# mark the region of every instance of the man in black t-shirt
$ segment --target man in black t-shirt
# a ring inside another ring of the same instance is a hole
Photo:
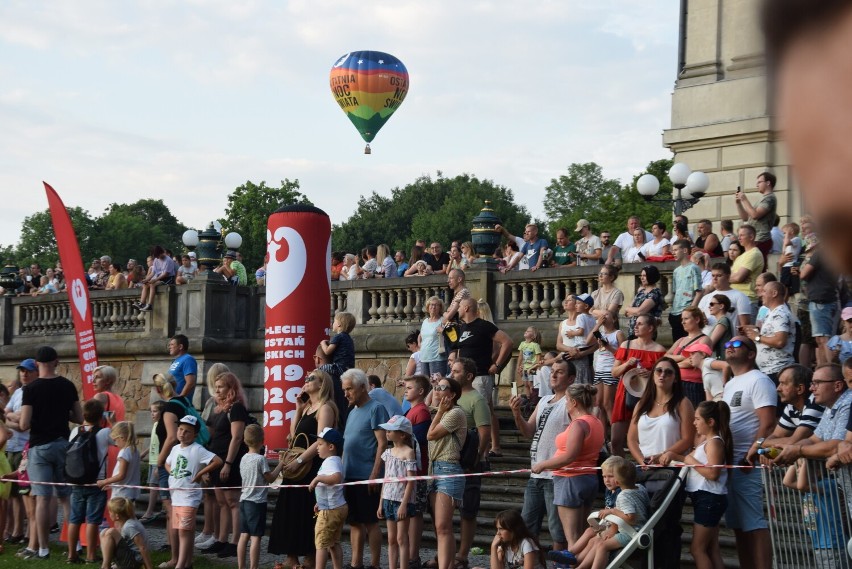
[[[437,242],[433,242],[430,247],[430,252],[424,253],[423,259],[432,269],[434,274],[443,274],[447,272],[447,268],[450,262],[449,253],[443,252],[441,244]]]
[[[36,360],[39,373],[38,379],[23,387],[22,404],[19,423],[22,430],[30,429],[30,436],[27,472],[32,483],[32,493],[36,498],[36,526],[40,550],[29,556],[47,560],[49,556],[50,501],[55,489],[66,520],[70,515],[69,497],[71,490],[69,486],[52,486],[37,484],[37,482],[65,482],[64,469],[70,434],[69,422],[80,424],[83,420],[81,404],[74,384],[66,378],[57,375],[55,371],[58,364],[58,354],[51,346],[42,346],[37,352]]]
[[[499,435],[499,424],[495,415],[493,405],[494,375],[499,373],[510,362],[513,346],[510,336],[490,322],[479,318],[477,301],[471,297],[461,301],[459,312],[460,323],[458,340],[455,347],[459,352],[459,357],[472,359],[476,364],[476,376],[472,385],[488,402],[491,415],[491,448],[489,455],[502,457]],[[499,344],[499,351],[495,359],[492,361],[495,343]]]
[[[838,307],[838,276],[829,269],[821,259],[821,253],[818,248],[810,256],[800,269],[800,277],[805,283],[811,327],[811,335],[816,342],[816,362],[817,366],[830,363],[834,356],[828,346],[828,341],[836,332],[836,318]]]

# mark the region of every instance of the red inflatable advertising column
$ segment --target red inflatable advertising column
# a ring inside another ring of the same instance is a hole
[[[330,319],[330,268],[331,226],[328,214],[312,206],[297,205],[280,208],[269,217],[267,229],[266,310],[265,343],[264,401],[263,425],[268,454],[276,457],[275,449],[288,448],[287,437],[290,431],[290,422],[295,413],[296,397],[300,394],[306,374],[314,369],[313,356],[316,348],[323,339],[327,339]]]

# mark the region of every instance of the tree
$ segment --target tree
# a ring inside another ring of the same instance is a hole
[[[56,239],[49,209],[35,213],[25,218],[22,224],[20,240],[14,255],[18,265],[23,266],[35,262],[43,266],[53,266],[59,257]],[[92,237],[95,233],[95,222],[87,211],[79,207],[66,208],[71,218],[78,242],[83,262],[98,255],[97,250],[93,248]]]
[[[446,249],[453,240],[470,241],[472,219],[478,215],[487,199],[491,201],[493,209],[510,231],[521,233],[523,225],[530,221],[530,215],[526,208],[515,203],[511,190],[487,180],[482,180],[467,174],[445,179],[439,170],[434,180],[428,175],[421,176],[412,184],[392,189],[390,198],[373,193],[369,198],[361,197],[351,218],[333,228],[333,249],[357,253],[366,245],[388,244],[393,249],[401,249],[407,254],[417,239],[441,242]]]
[[[594,163],[576,164],[569,166],[568,174],[552,180],[546,191],[546,209],[551,220],[549,226],[552,233],[562,226],[577,238],[574,229],[579,218],[589,220],[596,235],[605,230],[615,235],[625,232],[627,219],[632,215],[638,215],[647,230],[654,221],[660,220],[671,226],[671,206],[646,202],[636,189],[636,180],[644,173],[651,173],[660,180],[661,186],[657,198],[670,198],[672,185],[667,176],[672,160],[665,159],[650,162],[645,172],[635,175],[631,184],[623,186],[617,181],[603,178],[601,167]]]
[[[100,255],[108,255],[116,262],[124,263],[131,258],[144,262],[152,246],[158,244],[176,253],[183,249],[181,238],[186,227],[176,219],[162,200],[143,199],[131,204],[121,204],[113,203],[95,223],[97,231],[94,243]]]
[[[250,275],[254,273],[254,269],[263,264],[266,251],[266,230],[269,216],[280,207],[298,204],[313,205],[309,199],[299,191],[299,181],[284,179],[280,188],[266,186],[266,181],[261,181],[259,185],[249,181],[235,189],[228,197],[228,203],[225,213],[225,218],[220,220],[224,231],[235,231],[243,237],[243,243],[240,250],[244,258],[244,263]]]

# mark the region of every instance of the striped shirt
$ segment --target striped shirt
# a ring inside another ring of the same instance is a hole
[[[800,411],[792,404],[787,404],[784,408],[781,416],[778,421],[778,425],[791,433],[800,426],[804,426],[812,430],[816,429],[821,419],[824,412],[824,407],[815,403],[813,394],[811,394]]]

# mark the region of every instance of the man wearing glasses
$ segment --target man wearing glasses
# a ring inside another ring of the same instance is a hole
[[[705,315],[711,327],[716,325],[716,318],[710,312],[710,303],[714,302],[713,298],[717,293],[727,296],[731,302],[732,311],[728,316],[733,324],[739,327],[748,326],[751,322],[751,304],[749,298],[744,294],[731,288],[730,283],[731,268],[726,262],[717,262],[712,267],[711,273],[712,277],[712,284],[705,289],[705,293],[699,303],[699,307]]]
[[[433,242],[430,247],[429,251],[424,253],[423,259],[432,269],[434,274],[445,274],[450,261],[449,254],[445,252],[442,252],[442,248],[441,244],[437,242]]]
[[[848,389],[843,377],[842,368],[835,364],[826,364],[818,367],[814,373],[811,385],[815,403],[823,406],[825,410],[819,423],[812,436],[796,444],[776,445],[783,449],[774,462],[778,464],[790,464],[799,458],[827,458],[836,453],[840,441],[845,440],[852,399],[852,392]]]
[[[730,408],[730,429],[734,442],[733,464],[738,465],[747,465],[746,456],[754,441],[767,437],[772,433],[775,425],[777,396],[774,384],[756,365],[757,350],[755,344],[745,336],[738,335],[725,344],[726,360],[734,376],[724,386],[723,399]],[[768,569],[772,566],[771,544],[767,521],[763,511],[763,488],[761,473],[758,469],[734,469],[729,472],[727,487],[729,496],[726,523],[727,527],[734,529],[740,566],[758,569]]]

